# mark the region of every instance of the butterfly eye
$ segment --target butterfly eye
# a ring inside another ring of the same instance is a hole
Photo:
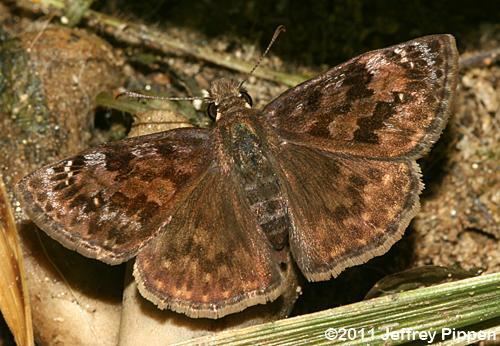
[[[242,97],[249,106],[251,106],[253,105],[253,101],[250,95],[245,91],[240,91],[240,97]]]
[[[210,118],[215,121],[217,117],[217,112],[218,112],[216,104],[212,102],[213,103],[209,103],[207,109],[207,113]]]

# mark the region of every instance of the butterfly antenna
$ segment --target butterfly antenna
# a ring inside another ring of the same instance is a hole
[[[284,25],[279,25],[276,29],[271,40],[268,45],[264,52],[260,57],[254,66],[251,70],[247,75],[247,77],[238,85],[240,89],[243,85],[258,67],[262,61],[264,57],[265,57],[276,40],[281,33],[286,31],[286,29]]]
[[[124,96],[129,97],[140,99],[144,99],[163,100],[179,101],[200,100],[205,100],[208,98],[204,97],[165,97],[161,96],[147,95],[135,92],[129,91],[124,91],[119,94],[115,97],[116,99]]]

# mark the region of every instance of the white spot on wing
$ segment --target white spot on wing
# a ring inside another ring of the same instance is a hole
[[[326,89],[331,88],[337,88],[341,87],[345,79],[345,75],[343,72],[342,74],[336,75],[334,74],[328,78],[327,83],[325,87]]]
[[[395,49],[394,52],[395,53],[399,55],[400,55],[401,59],[400,62],[403,63],[409,62],[406,56],[406,50],[401,47],[399,47]]]
[[[430,79],[436,79],[435,68],[436,60],[438,53],[436,52],[432,52],[429,46],[426,42],[416,41],[412,42],[410,46],[414,48],[417,52],[417,59],[424,61],[426,66],[431,74]],[[405,63],[409,63],[411,69],[415,68],[415,61],[411,61],[407,56],[408,48],[408,44],[398,46],[398,47],[394,49],[394,53],[398,54],[401,58],[400,62]]]
[[[94,152],[96,153],[92,153],[84,155],[84,157],[86,164],[91,165],[96,165],[103,164],[106,158],[106,156],[104,153],[98,152]]]
[[[366,68],[370,74],[374,75],[378,73],[379,68],[388,64],[388,62],[385,58],[382,53],[379,53],[375,54],[370,58],[366,64]]]
[[[303,103],[298,103],[295,107],[295,111],[298,112],[302,111],[304,108],[304,107]]]
[[[436,52],[431,52],[431,50],[427,44],[422,42],[416,42],[415,41],[414,46],[419,53],[419,58],[425,61],[426,64],[431,74],[431,79],[435,80],[436,78],[435,67],[434,67],[437,54]]]
[[[146,153],[151,152],[155,152],[154,148],[151,148],[151,143],[145,142],[147,143],[138,144],[134,146],[131,150],[131,154],[137,157],[143,157]]]

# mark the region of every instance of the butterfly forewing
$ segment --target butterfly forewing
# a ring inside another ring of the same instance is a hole
[[[163,230],[162,234],[146,245],[137,256],[134,273],[142,294],[162,308],[168,308],[195,317],[217,318],[232,313],[240,311],[249,306],[274,300],[282,293],[283,285],[278,262],[266,237],[259,227],[247,201],[242,196],[239,188],[231,183],[234,177],[225,174],[217,167],[211,167],[189,195],[179,206],[171,221]]]
[[[458,55],[453,37],[449,35],[435,35],[420,38],[391,47],[366,53],[338,66],[319,76],[287,91],[264,108],[264,114],[282,137],[301,144],[350,155],[375,158],[418,157],[438,138],[446,122],[457,80],[457,65]]]
[[[135,256],[137,250],[163,226],[168,223],[177,204],[183,197],[183,191],[187,190],[207,168],[212,156],[209,131],[197,129],[179,129],[105,144],[85,151],[75,156],[44,167],[25,177],[17,186],[17,192],[28,215],[44,231],[70,249],[74,249],[86,256],[99,259],[107,263],[116,264]]]

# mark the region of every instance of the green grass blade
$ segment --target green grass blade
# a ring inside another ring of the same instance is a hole
[[[457,329],[496,319],[500,326],[500,273],[495,273],[381,297],[319,312],[237,330],[232,330],[179,343],[177,345],[343,345],[394,345],[416,340],[418,337],[410,334],[420,332],[441,332],[444,328]],[[326,340],[325,331],[329,328],[350,330],[351,335],[346,334],[344,340]],[[435,336],[434,343],[440,342],[444,345],[465,345],[469,341],[460,339],[443,341],[439,334]],[[388,339],[388,332],[402,333],[409,330],[409,341],[402,338],[395,340]],[[491,326],[486,331],[491,341],[492,335],[500,328]],[[500,342],[500,335],[496,335],[496,340]]]

